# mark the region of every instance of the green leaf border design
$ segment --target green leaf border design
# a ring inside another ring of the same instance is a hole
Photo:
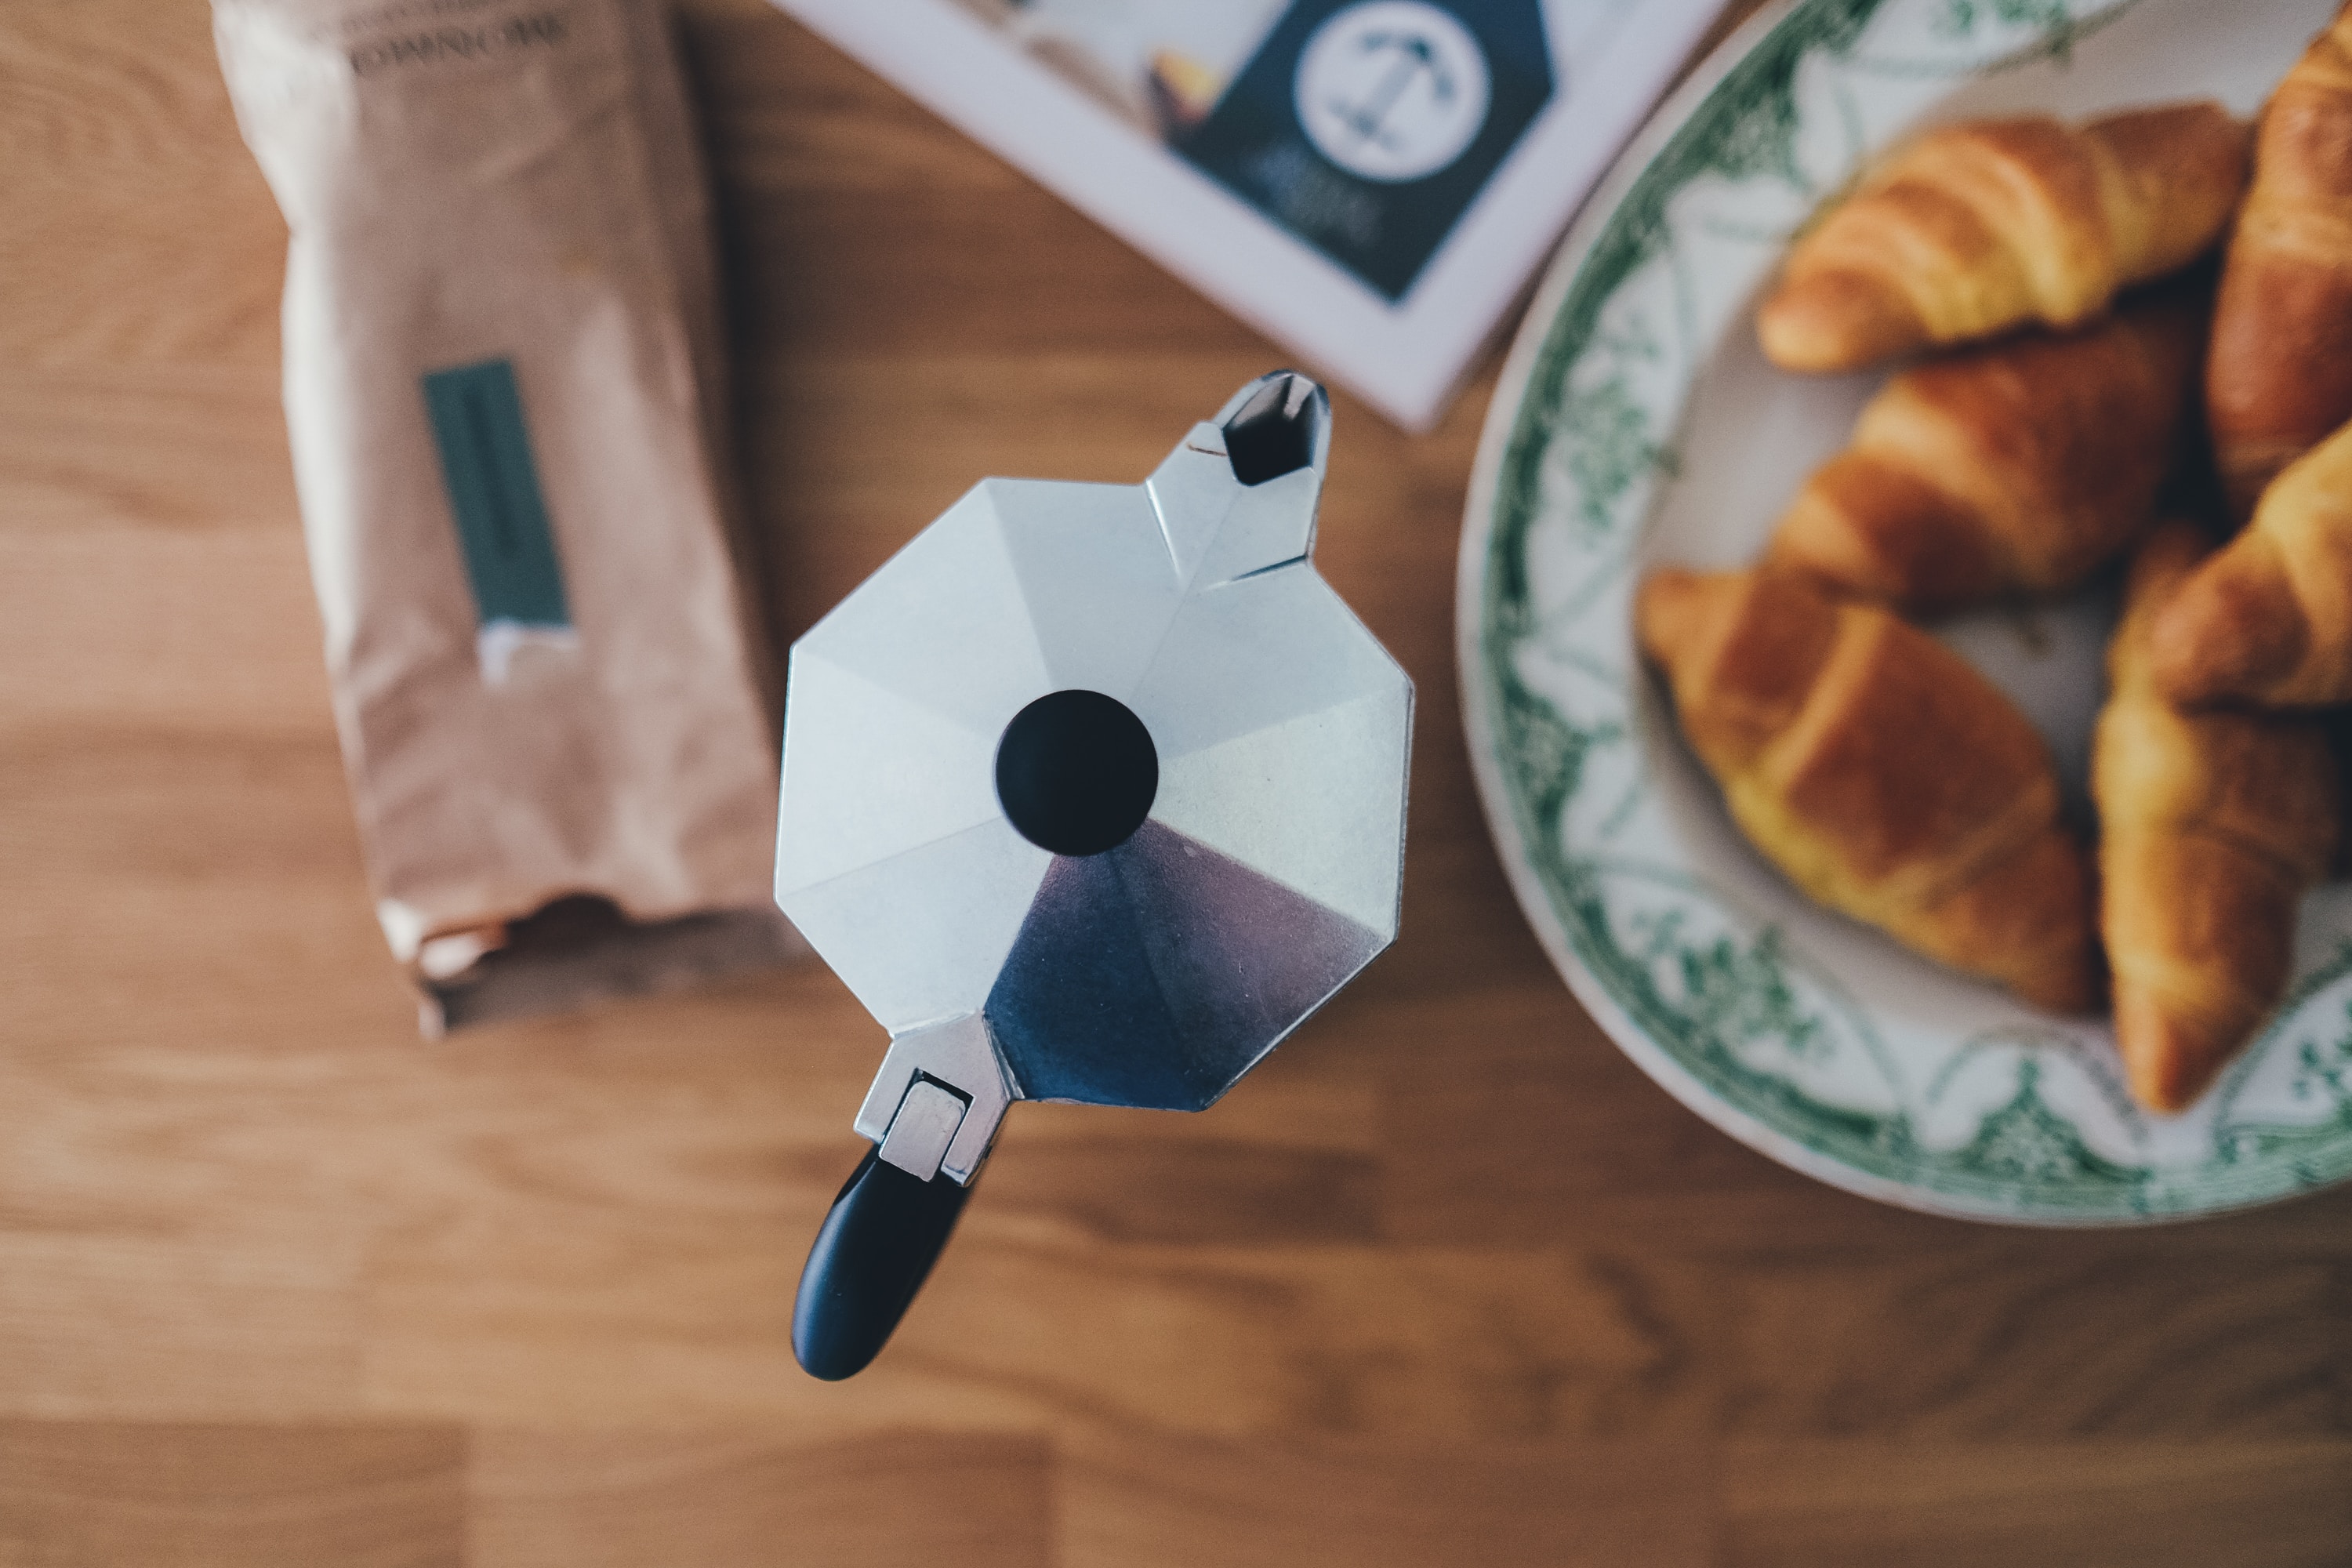
[[[1620,725],[1579,726],[1522,680],[1513,654],[1537,630],[1527,557],[1528,536],[1543,513],[1543,463],[1572,408],[1571,374],[1591,350],[1609,348],[1597,329],[1611,297],[1669,245],[1666,206],[1675,193],[1700,174],[1769,175],[1805,186],[1791,150],[1799,119],[1793,90],[1800,64],[1815,50],[1844,58],[1889,0],[1807,0],[1775,25],[1718,81],[1630,184],[1591,246],[1548,325],[1508,429],[1495,481],[1475,671],[1496,729],[1496,770],[1532,870],[1570,950],[1626,1016],[1709,1095],[1766,1131],[1867,1178],[1933,1198],[1932,1207],[1981,1217],[2045,1223],[2123,1223],[2204,1214],[2265,1202],[2352,1177],[2352,945],[2305,982],[2223,1083],[2210,1155],[2198,1165],[2137,1166],[2105,1158],[2042,1096],[2040,1061],[2023,1057],[2012,1097],[1983,1117],[1972,1138],[1952,1150],[1923,1147],[1905,1113],[1880,1115],[1822,1103],[1781,1078],[1746,1064],[1726,1037],[1721,993],[1696,984],[1682,1002],[1661,994],[1646,958],[1624,951],[1612,929],[1601,864],[1563,844],[1559,827],[1594,746],[1626,743]],[[2333,1115],[2294,1127],[2232,1120],[2235,1099],[2257,1058],[2293,1038],[2305,1068],[2296,1089],[2333,1096]],[[1748,950],[1681,953],[1686,972],[1739,973],[1769,994],[1745,1002],[1787,1033],[1810,1026],[1792,1008],[1777,929],[1767,926]],[[1615,505],[1641,476],[1621,462],[1571,453],[1568,469],[1580,482],[1578,527],[1632,539],[1642,524],[1614,516]],[[2050,5],[2042,37],[2025,48],[1969,68],[1979,73],[2058,57],[2135,3],[2125,0],[2082,20]],[[1610,445],[1671,464],[1664,438],[1627,423],[1612,405]],[[1719,897],[1695,889],[1689,895],[1726,910]]]

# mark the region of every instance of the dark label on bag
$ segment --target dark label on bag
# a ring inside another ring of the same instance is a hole
[[[564,584],[510,360],[497,359],[427,373],[421,385],[480,624],[552,629],[571,626]]]

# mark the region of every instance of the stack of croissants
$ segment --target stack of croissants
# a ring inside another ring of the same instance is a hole
[[[1915,355],[1863,409],[1849,447],[1811,475],[1780,521],[1759,565],[1730,574],[1658,569],[1639,588],[1636,635],[1670,685],[1682,730],[1748,837],[1808,894],[1922,952],[2053,1010],[2089,1013],[2109,1005],[2132,1093],[2161,1112],[2190,1105],[2277,1005],[2290,976],[2297,906],[2334,863],[2342,805],[2334,710],[2352,701],[2352,4],[2289,71],[2251,128],[2210,101],[2150,107],[2073,125],[2037,116],[1946,125],[1895,151],[1797,240],[1758,315],[1766,356],[1790,372],[1840,374]],[[2045,742],[2007,697],[1955,652],[1904,617],[2067,591],[2126,558],[2123,613],[2106,658],[2110,690],[2092,740],[2095,852],[2068,819]]]

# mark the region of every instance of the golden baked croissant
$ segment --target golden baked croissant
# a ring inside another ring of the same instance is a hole
[[[2155,1110],[2179,1110],[2196,1099],[2276,1005],[2289,977],[2295,916],[2303,894],[2323,877],[2336,838],[2336,771],[2324,731],[2309,718],[2236,712],[2185,713],[2164,700],[2153,678],[2147,639],[2158,608],[2189,574],[2208,548],[2192,526],[2171,522],[2151,537],[2132,565],[2124,619],[2109,648],[2110,699],[2094,732],[2093,792],[2101,816],[2102,926],[2114,978],[2116,1033],[2135,1097]]]
[[[1919,608],[1951,607],[2005,593],[2053,591],[2071,586],[2126,546],[2152,521],[2154,501],[2189,407],[2201,324],[2198,301],[2169,289],[2083,332],[2063,336],[2032,333],[1943,357],[1893,377],[1863,411],[1849,447],[1814,473],[1780,525],[1769,555],[1844,588]]]
[[[2245,184],[2248,130],[2215,103],[2196,102],[2118,113],[2074,129],[2044,115],[1965,122],[1928,132],[1864,177],[1858,190],[1792,247],[1782,277],[1758,313],[1765,354],[1785,370],[1852,371],[1911,350],[1978,339],[2031,321],[2067,329],[2099,314],[2125,285],[2166,274],[2191,261],[2219,237]]]
[[[1643,582],[1635,605],[1640,645],[1669,675],[1683,728],[1697,755],[1722,785],[1732,815],[1751,840],[1810,895],[1951,966],[2000,982],[2029,1000],[2059,1010],[2087,1010],[2095,1002],[2095,964],[2086,855],[2058,821],[2059,791],[2042,740],[2009,700],[1953,651],[1877,606],[1835,601],[1804,574],[1769,567],[1726,574],[1661,569]]]
[[[2255,145],[2252,183],[2228,244],[2209,358],[2206,402],[2215,456],[2235,518],[2246,518],[2273,476],[2352,416],[2352,7],[2314,42],[2275,89],[2263,114]]]
[[[2318,706],[2352,700],[2352,426],[2347,426],[2289,466],[2265,490],[2249,527],[2199,568],[2157,615],[2150,632],[2152,661],[2158,686],[2175,702],[2193,704],[2234,698],[2270,707]]]

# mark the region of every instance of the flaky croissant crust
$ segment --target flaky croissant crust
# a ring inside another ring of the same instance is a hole
[[[2033,332],[1959,352],[1894,376],[1864,409],[1849,446],[1811,476],[1777,528],[1769,556],[1849,590],[1919,609],[1955,608],[2001,595],[2068,589],[2129,545],[2148,524],[2190,405],[2201,320],[2201,298],[2169,288],[2087,331],[2061,337]]]
[[[1637,620],[1643,649],[1668,673],[1685,732],[1749,839],[1809,894],[1954,967],[2000,981],[2031,1000],[2059,1010],[2088,1010],[2096,992],[2087,866],[2082,850],[2059,823],[2057,784],[2040,735],[1979,673],[1933,638],[1875,606],[1833,601],[1803,574],[1770,568],[1709,575],[1666,568],[1652,574],[1638,592]]]
[[[2230,699],[2268,707],[2313,707],[2352,700],[2352,426],[2347,426],[2286,468],[2265,491],[2251,524],[2223,549],[2204,562],[2158,611],[2150,631],[2150,654],[2156,684],[2171,700],[2192,705]]]
[[[2324,734],[2307,719],[2245,712],[2186,712],[2166,700],[2155,678],[2149,637],[2164,605],[2189,577],[2207,548],[2194,528],[2175,522],[2156,533],[2133,563],[2125,616],[2109,647],[2111,694],[2094,735],[2093,795],[2101,817],[2102,929],[2114,976],[2116,1038],[2135,1095],[2152,1109],[2177,1111],[2199,1096],[2277,1003],[2289,976],[2298,901],[2324,873],[2337,837],[2337,777]]]
[[[2352,416],[2352,7],[2315,41],[2278,85],[2260,118],[2252,184],[2228,243],[2208,361],[2207,404],[2215,457],[2234,517],[2250,516],[2264,487],[2284,468]]]
[[[1759,333],[1767,356],[1782,368],[1820,373],[1857,369],[1924,346],[1965,342],[2030,322],[2072,328],[2103,310],[2124,286],[2171,272],[2197,258],[2219,237],[2244,186],[2249,132],[2216,104],[2202,102],[2133,110],[2073,128],[2045,115],[1971,121],[1930,132],[1891,158],[1793,247],[1780,279],[1759,310]]]

